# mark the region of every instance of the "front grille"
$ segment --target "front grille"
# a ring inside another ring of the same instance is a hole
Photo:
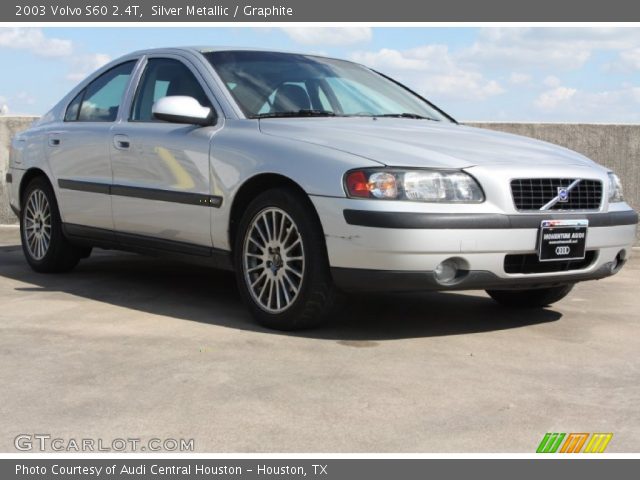
[[[579,270],[587,268],[593,263],[596,258],[596,251],[587,251],[584,259],[559,261],[540,262],[537,254],[510,254],[505,256],[504,265],[505,272],[509,274],[524,274],[564,272],[570,270]]]
[[[568,187],[576,179],[560,178],[535,178],[533,179],[516,179],[511,181],[512,196],[517,210],[539,210],[558,195],[558,187]],[[569,192],[567,202],[556,202],[549,210],[598,210],[601,204],[602,196],[602,183],[598,180],[583,180]]]

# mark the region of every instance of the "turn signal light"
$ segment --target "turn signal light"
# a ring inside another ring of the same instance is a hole
[[[348,174],[346,180],[346,184],[349,194],[354,197],[360,197],[369,198],[370,196],[368,185],[368,176],[362,171],[353,171]]]

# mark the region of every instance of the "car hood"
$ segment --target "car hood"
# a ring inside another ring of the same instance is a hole
[[[273,118],[260,120],[260,128],[263,133],[314,144],[350,153],[390,166],[443,168],[466,168],[479,165],[501,164],[563,166],[570,165],[595,165],[592,161],[577,153],[559,146],[521,136],[449,123],[442,123],[423,120],[388,118],[354,117],[345,118],[299,118],[291,119]]]

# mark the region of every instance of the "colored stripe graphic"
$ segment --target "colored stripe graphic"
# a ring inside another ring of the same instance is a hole
[[[592,436],[583,453],[603,453],[610,441],[613,436],[613,433],[594,433]]]
[[[535,453],[581,453],[604,453],[613,436],[613,433],[569,433],[554,433],[545,434]],[[586,447],[582,452],[582,449],[586,442]],[[562,446],[558,452],[558,449],[562,443]]]
[[[555,453],[560,445],[565,436],[565,433],[546,433],[538,447],[535,453]]]
[[[580,453],[581,449],[588,438],[590,433],[570,433],[567,437],[559,453]]]

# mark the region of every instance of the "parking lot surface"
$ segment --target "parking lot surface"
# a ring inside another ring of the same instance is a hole
[[[543,311],[520,311],[501,308],[482,292],[360,296],[350,299],[341,314],[325,329],[292,334],[277,333],[256,326],[240,301],[232,274],[166,260],[98,250],[69,274],[45,275],[31,272],[23,258],[16,227],[0,227],[0,452],[15,452],[14,439],[19,434],[48,434],[65,439],[165,438],[194,439],[195,452],[533,452],[546,432],[613,432],[607,452],[640,452],[640,251],[617,277],[580,284],[568,298]]]

